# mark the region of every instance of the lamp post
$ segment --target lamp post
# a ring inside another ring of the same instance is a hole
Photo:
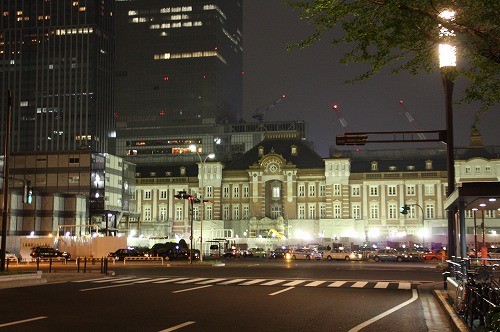
[[[454,85],[451,75],[456,66],[456,47],[446,41],[455,36],[454,31],[440,25],[440,33],[439,35],[443,42],[439,44],[439,64],[441,73],[441,77],[444,89],[445,99],[446,123],[447,162],[447,181],[448,183],[447,196],[451,195],[455,188],[454,152],[453,118],[452,97]],[[454,211],[450,209],[447,211],[448,227],[448,249],[449,257],[456,256],[456,228],[455,224]],[[454,21],[455,12],[447,10],[440,13],[441,18],[448,21]],[[465,243],[465,239],[461,240]]]
[[[204,207],[204,188],[203,183],[204,169],[204,165],[207,160],[215,158],[215,153],[208,154],[203,160],[195,145],[190,145],[189,150],[194,153],[196,153],[199,159],[199,169],[198,173],[199,183],[200,200],[201,204],[200,215],[200,261],[203,261],[203,229]]]

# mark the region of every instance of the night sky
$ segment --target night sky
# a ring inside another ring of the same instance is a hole
[[[306,49],[287,51],[286,45],[305,37],[313,28],[297,18],[299,14],[280,4],[280,0],[244,0],[243,4],[244,54],[243,104],[245,120],[249,122],[256,121],[251,118],[257,109],[271,104],[284,93],[287,97],[270,110],[265,117],[266,121],[304,120],[307,125],[308,139],[314,143],[316,152],[323,157],[328,157],[328,148],[335,144],[335,135],[350,131],[442,130],[446,128],[444,94],[438,68],[434,73],[415,76],[405,73],[396,76],[382,73],[370,79],[347,85],[343,81],[356,77],[368,67],[362,64],[344,65],[338,62],[344,52],[337,46],[333,47],[327,38]],[[476,105],[466,105],[454,108],[455,147],[469,146],[470,130]],[[478,128],[482,134],[484,145],[500,145],[498,105],[482,117]],[[428,147],[423,143],[403,144],[369,144],[362,149]],[[337,103],[340,114],[348,123],[347,129],[343,128],[331,107]],[[415,126],[409,123],[400,104],[400,100],[404,100],[405,109],[416,119]],[[456,82],[454,94],[455,99],[460,93],[460,82]],[[443,146],[432,142],[436,147]]]

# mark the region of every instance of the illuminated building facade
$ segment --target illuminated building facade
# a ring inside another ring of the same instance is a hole
[[[117,58],[116,63],[117,73],[116,82],[115,115],[118,128],[152,128],[162,126],[178,126],[180,134],[184,128],[180,126],[228,122],[234,122],[242,116],[242,0],[185,0],[169,1],[147,0],[116,1],[116,32]]]
[[[64,0],[33,0],[27,1],[5,0],[0,3],[0,78],[1,82],[0,107],[2,123],[5,123],[8,104],[7,91],[10,90],[12,95],[12,127],[11,152],[51,151],[68,151],[80,149],[84,147],[96,152],[106,152],[108,131],[113,127],[113,86],[114,64],[113,7],[115,1],[107,0],[68,1]],[[4,145],[5,126],[2,126],[0,138],[2,150]]]
[[[324,159],[320,157],[297,137],[290,133],[268,133],[264,139],[238,159],[224,166],[219,162],[208,161],[201,164],[182,167],[137,167],[136,192],[138,213],[142,216],[140,225],[130,224],[148,235],[161,235],[152,230],[163,224],[170,225],[170,237],[188,238],[190,213],[188,201],[173,198],[179,190],[199,196],[202,182],[202,196],[209,202],[194,205],[193,211],[195,239],[198,235],[202,215],[204,239],[226,238],[235,242],[270,246],[301,243],[334,242],[350,245],[374,244],[385,247],[425,243],[426,247],[446,245],[447,241],[447,221],[444,207],[447,185],[446,158],[441,149],[367,150],[349,153],[345,151]],[[500,152],[497,147],[476,147],[456,149],[457,186],[465,182],[500,182]],[[483,212],[485,237],[488,243],[500,244],[500,211],[486,205]],[[473,242],[474,226],[474,210],[466,211],[468,242]],[[408,214],[402,214],[400,208],[408,205]],[[481,215],[476,213],[478,226],[481,222]],[[279,233],[282,238],[272,238]]]

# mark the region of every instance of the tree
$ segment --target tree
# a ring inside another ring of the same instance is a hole
[[[414,75],[422,71],[430,72],[438,68],[438,44],[444,41],[439,37],[440,26],[454,32],[453,41],[457,47],[457,56],[460,64],[453,72],[453,79],[465,78],[468,82],[463,95],[458,103],[466,103],[479,102],[481,106],[476,113],[476,123],[480,113],[498,104],[500,97],[499,81],[500,65],[499,24],[500,16],[500,3],[496,1],[456,0],[283,0],[286,5],[299,12],[299,17],[315,27],[315,31],[305,39],[289,46],[289,48],[304,48],[319,40],[327,34],[331,37],[333,46],[346,43],[351,47],[343,55],[340,63],[365,63],[371,66],[369,70],[348,82],[366,79],[386,68],[393,74],[403,71],[408,71]],[[440,17],[440,13],[445,9],[455,11],[455,19],[449,21]]]

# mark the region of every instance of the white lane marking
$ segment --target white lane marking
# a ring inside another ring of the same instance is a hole
[[[173,278],[175,279],[170,279],[154,282],[153,283],[161,284],[165,283],[169,283],[178,281],[188,279],[186,278]]]
[[[141,278],[146,280],[134,281],[135,284],[137,284],[150,283],[154,281],[158,281],[158,279],[156,278]],[[165,278],[160,278],[163,279]]]
[[[155,278],[149,281],[152,283],[156,283],[157,282],[167,280],[171,278],[167,278],[163,277],[161,278]],[[144,283],[146,281],[140,281],[142,282],[138,282],[140,283]]]
[[[346,283],[346,281],[336,281],[328,285],[328,287],[339,287]]]
[[[169,332],[174,331],[179,329],[196,323],[197,322],[192,321],[188,321],[186,322],[172,327],[159,331],[160,332]]]
[[[295,286],[308,281],[309,280],[296,280],[291,282],[290,282],[283,285],[284,286]]]
[[[119,278],[114,278],[102,280],[96,281],[93,283],[101,283],[110,282],[114,282],[122,280],[129,280],[135,278],[133,277],[123,277]]]
[[[28,319],[17,321],[1,324],[0,323],[0,328],[1,328],[14,325],[20,324],[33,321],[39,320],[47,318],[47,316],[39,316],[41,317],[36,317]]]
[[[377,282],[377,284],[373,287],[375,288],[384,289],[388,287],[389,283],[390,282]]]
[[[206,281],[200,282],[195,283],[197,284],[207,284],[216,283],[227,279],[225,278],[217,278],[215,279],[210,279]]]
[[[271,281],[261,284],[262,285],[266,286],[270,286],[278,284],[284,282],[288,281],[286,280],[271,280]]]
[[[248,279],[232,279],[234,280],[230,280],[223,282],[217,284],[219,285],[227,285],[241,282],[246,280]]]
[[[412,298],[376,316],[354,327],[347,332],[356,332],[361,330],[367,326],[396,311],[413,302],[418,299],[418,294],[417,290],[413,289],[412,292]]]
[[[325,281],[315,281],[311,282],[305,285],[307,287],[315,287],[321,284],[327,282]]]
[[[111,277],[101,277],[99,278],[90,279],[86,279],[71,281],[75,283],[92,282],[106,280],[112,280],[117,278]]]
[[[147,280],[145,279],[150,280],[150,278],[136,278],[138,279],[129,280],[129,279],[117,281],[111,282],[114,284],[118,284],[122,283],[133,282],[135,283],[136,281]]]
[[[204,280],[208,279],[206,278],[196,278],[194,279],[190,279],[182,281],[175,282],[178,284],[181,284],[194,283]]]
[[[261,282],[266,281],[266,279],[255,279],[239,284],[242,285],[251,285]]]
[[[287,291],[294,289],[296,287],[290,287],[283,289],[279,291],[272,293],[269,294],[269,296],[273,296]]]
[[[369,282],[358,282],[354,283],[351,287],[356,288],[362,288]]]
[[[399,283],[398,289],[402,289],[407,290],[411,289],[411,284],[409,283]]]
[[[191,291],[204,288],[211,287],[214,285],[205,285],[203,286],[195,287],[187,289],[179,290],[171,292],[174,293],[179,293],[184,292]]]
[[[78,290],[81,291],[87,291],[98,290],[102,289],[113,288],[127,286],[134,285],[133,281],[132,283],[122,284],[116,284],[108,286],[105,286],[90,288]]]

